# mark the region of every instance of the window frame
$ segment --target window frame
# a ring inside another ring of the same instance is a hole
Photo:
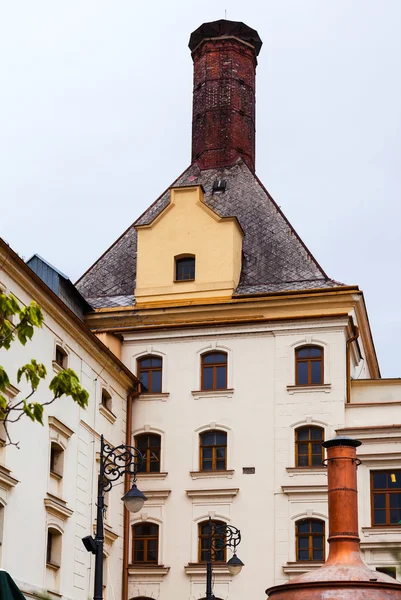
[[[311,468],[317,468],[323,465],[313,465],[312,457],[315,455],[312,452],[312,447],[313,443],[318,443],[320,440],[313,440],[310,436],[310,429],[320,430],[322,434],[321,442],[323,443],[325,439],[325,432],[324,428],[318,425],[306,424],[300,426],[296,428],[294,433],[295,455],[295,467],[300,469]],[[308,465],[298,465],[299,457],[299,444],[308,444]],[[298,440],[299,432],[307,429],[309,430],[307,440]],[[322,444],[321,455],[321,461],[325,460],[324,459],[324,448]]]
[[[386,469],[374,469],[370,471],[370,493],[371,515],[371,527],[394,527],[401,528],[401,523],[390,523],[390,511],[389,500],[392,493],[401,495],[401,488],[397,488],[393,490],[390,488],[384,488],[374,489],[373,484],[374,474],[379,473],[384,473],[388,474],[395,473],[399,473],[401,476],[401,469],[392,469],[390,468]],[[375,523],[374,514],[375,507],[374,506],[374,497],[375,493],[380,494],[385,494],[385,509],[386,523]]]
[[[161,435],[157,433],[151,432],[142,432],[135,434],[134,439],[134,445],[141,452],[144,457],[144,469],[138,469],[137,473],[139,474],[150,473],[148,474],[157,473],[161,473],[161,456],[162,444]],[[137,440],[140,438],[151,437],[149,436],[154,436],[158,438],[159,442],[158,450],[159,452],[158,459],[158,463],[159,469],[156,471],[149,469],[152,463],[151,458],[152,446],[149,446],[149,438],[146,450],[146,455],[140,448]]]
[[[63,447],[55,441],[51,440],[50,445],[50,453],[49,470],[50,474],[58,478],[62,478],[64,470],[64,453],[65,451]]]
[[[295,350],[295,385],[300,387],[305,386],[311,386],[324,385],[324,347],[314,344],[305,344],[301,346],[298,346]],[[306,362],[308,366],[308,379],[307,383],[299,383],[298,364],[300,363],[304,363]],[[320,374],[320,382],[312,383],[312,363],[320,361],[321,365]],[[304,358],[298,356],[299,352],[307,349],[315,349],[320,351],[321,355],[318,357],[313,357],[309,356]]]
[[[216,349],[214,350],[205,352],[201,354],[201,384],[200,391],[211,392],[215,391],[228,390],[228,353],[222,350]],[[205,378],[204,373],[205,368],[213,368],[213,388],[204,388],[205,383],[204,382]],[[225,368],[225,387],[217,387],[217,367],[222,367],[223,365]],[[219,354],[225,357],[225,362],[205,364],[204,359],[209,356],[210,356],[215,354]]]
[[[159,558],[160,526],[156,523],[149,521],[140,521],[132,525],[132,565],[159,565]],[[135,535],[135,529],[138,527],[146,524],[157,528],[157,535],[142,536]],[[135,561],[135,540],[144,540],[144,561]],[[148,542],[156,540],[156,560],[147,560],[148,548]]]
[[[187,282],[191,282],[195,281],[196,275],[196,259],[195,255],[191,254],[182,254],[174,257],[174,282],[180,282],[178,283]],[[193,261],[193,278],[178,278],[178,271],[179,265],[183,263],[183,262],[189,260]]]
[[[202,550],[202,540],[208,539],[208,533],[201,533],[201,528],[204,526],[209,526],[210,522],[212,525],[212,532],[215,527],[225,526],[228,524],[217,519],[212,519],[211,521],[207,520],[204,520],[198,523],[198,564],[205,564],[208,560],[202,560],[202,551],[208,551],[208,547],[206,550]],[[226,563],[227,557],[227,548],[225,547],[217,552],[223,552],[223,560],[215,560],[212,555],[212,564],[222,564]],[[226,540],[228,535],[221,534],[221,538]]]
[[[47,528],[46,555],[46,565],[50,567],[59,569],[61,567],[62,539],[62,533],[57,529],[50,525]]]
[[[148,387],[147,391],[142,391],[141,394],[146,395],[144,394],[153,395],[162,393],[163,389],[163,359],[161,356],[154,354],[146,354],[138,357],[137,360],[137,377],[140,381],[141,372],[146,372],[150,374],[148,375],[150,384]],[[153,391],[152,388],[153,382],[153,378],[152,373],[155,371],[160,372],[160,391]],[[156,359],[161,361],[160,367],[153,367],[151,366],[143,368],[141,366],[141,362],[150,359]]]
[[[65,370],[68,366],[68,354],[65,350],[60,344],[56,344],[55,349],[54,359],[54,363],[61,369]],[[59,356],[61,356],[61,363],[59,360]]]
[[[312,562],[316,563],[325,562],[326,558],[326,524],[324,520],[315,518],[310,518],[307,517],[299,519],[295,522],[295,554],[296,562]],[[323,555],[322,559],[313,559],[313,551],[314,547],[313,543],[314,535],[317,537],[323,537],[322,550]],[[308,551],[309,559],[299,559],[299,537],[305,538],[306,536],[308,539]],[[311,531],[311,527],[314,522],[318,523],[323,524],[323,533],[315,533]],[[299,532],[299,524],[303,523],[306,522],[310,522],[310,528],[309,532],[304,534]]]
[[[202,431],[199,435],[199,471],[203,473],[207,473],[222,472],[227,471],[228,437],[226,431],[218,429],[209,429],[205,431]],[[216,444],[212,446],[208,445],[208,446],[202,444],[202,440],[203,436],[212,433],[217,433],[225,435],[226,439],[225,445],[220,444],[218,445]],[[203,469],[203,448],[212,448],[212,469]],[[218,459],[219,461],[224,460],[216,456],[218,447],[219,449],[224,447],[225,451],[224,462],[225,466],[224,469],[217,469],[216,466]]]
[[[112,396],[108,391],[106,388],[102,387],[101,392],[101,406],[102,406],[111,413],[113,412],[112,409],[113,405]]]

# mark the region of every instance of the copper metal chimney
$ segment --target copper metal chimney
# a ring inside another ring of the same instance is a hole
[[[327,449],[329,538],[330,550],[327,562],[320,568],[293,579],[288,583],[267,589],[266,592],[271,600],[401,600],[401,585],[392,578],[379,572],[369,569],[363,562],[360,555],[358,529],[357,494],[357,466],[360,462],[356,457],[356,449],[362,442],[341,436],[323,443]]]

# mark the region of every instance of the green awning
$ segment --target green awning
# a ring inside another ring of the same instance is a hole
[[[26,600],[24,595],[21,592],[9,574],[5,570],[0,570],[0,600]]]

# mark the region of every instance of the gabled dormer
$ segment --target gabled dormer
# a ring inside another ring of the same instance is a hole
[[[243,231],[236,217],[221,217],[205,204],[202,185],[170,188],[170,202],[150,224],[136,226],[138,238],[136,284],[135,295],[138,308],[149,303],[167,303],[187,301],[203,301],[207,299],[230,299],[238,284],[241,272],[241,263]]]

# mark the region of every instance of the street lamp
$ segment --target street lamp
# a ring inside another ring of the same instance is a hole
[[[94,600],[103,600],[103,558],[104,536],[104,495],[123,474],[133,475],[133,486],[122,498],[127,509],[134,513],[140,511],[147,497],[136,487],[136,476],[145,459],[137,448],[121,444],[114,448],[105,442],[102,434],[101,438],[100,467],[98,482],[97,515],[95,537],[89,536],[82,538],[86,550],[95,554]]]
[[[241,570],[244,564],[238,557],[235,550],[241,541],[241,535],[240,530],[233,526],[227,524],[215,525],[209,516],[208,541],[207,579],[206,584],[206,600],[215,600],[212,590],[212,561],[216,559],[216,555],[225,548],[229,548],[233,550],[233,556],[226,564],[231,575],[237,575]]]

